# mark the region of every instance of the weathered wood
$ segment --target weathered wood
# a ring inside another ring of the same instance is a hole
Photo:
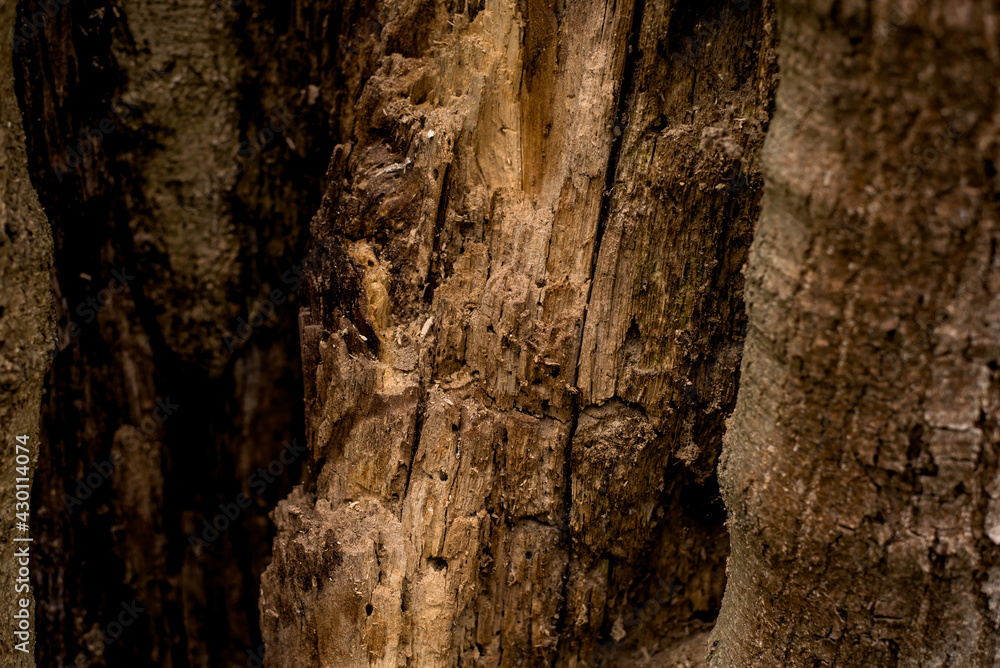
[[[590,665],[637,649],[679,657],[707,636],[693,632],[712,620],[722,597],[726,538],[712,477],[725,418],[733,406],[743,327],[741,266],[750,240],[761,183],[757,162],[775,82],[771,9],[747,2],[548,3],[489,0],[477,7],[466,3],[385,3],[372,55],[377,68],[360,90],[352,135],[333,154],[329,189],[311,230],[325,263],[310,275],[310,308],[301,315],[308,435],[315,465],[307,484],[278,507],[274,560],[262,580],[261,609],[269,666],[355,666]]]

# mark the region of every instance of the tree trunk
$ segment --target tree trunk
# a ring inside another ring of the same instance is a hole
[[[268,668],[634,666],[989,666],[999,663],[1000,300],[997,206],[997,4],[984,1],[630,0],[600,3],[545,0],[80,0],[0,5],[0,35],[14,33],[15,58],[0,56],[0,386],[0,426],[9,456],[0,465],[0,503],[14,511],[15,435],[26,434],[37,465],[31,520],[38,666],[256,666],[265,643]],[[0,656],[33,665],[13,648],[14,529],[0,543]],[[43,396],[53,326],[51,284],[59,331]]]
[[[386,3],[379,6],[373,73],[360,91],[353,134],[334,151],[326,197],[314,221],[308,308],[301,315],[308,440],[314,462],[306,483],[279,506],[273,560],[262,578],[261,613],[269,666],[349,666],[594,665],[644,652],[663,661],[702,661],[708,631],[720,605],[728,545],[713,472],[735,393],[743,330],[741,267],[749,247],[761,184],[758,161],[775,83],[772,7],[750,2],[521,3],[489,0],[483,4]]]
[[[1000,606],[997,453],[1000,436],[1000,224],[997,207],[998,7],[992,2],[838,3],[833,13],[824,2],[779,1],[781,87],[765,153],[767,188],[748,273],[747,298],[750,321],[739,400],[720,471],[732,540],[730,576],[711,661],[712,666],[996,666],[1000,658],[997,611]]]

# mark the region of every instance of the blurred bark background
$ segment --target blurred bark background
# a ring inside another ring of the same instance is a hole
[[[278,457],[285,442],[304,439],[296,328],[299,293],[284,280],[304,252],[306,224],[320,202],[322,179],[341,122],[329,111],[345,88],[337,81],[335,16],[328,5],[217,6],[206,2],[72,2],[48,16],[42,3],[22,3],[20,27],[41,11],[45,30],[18,45],[21,95],[32,173],[55,237],[53,286],[61,331],[43,412],[46,449],[41,453],[35,496],[38,665],[226,666],[247,663],[246,650],[258,648],[257,589],[274,531],[266,515],[299,477],[302,461],[289,467],[260,494],[250,487],[253,473]],[[243,492],[253,503],[217,540],[206,545],[192,540]],[[117,468],[109,479],[67,512],[66,495],[77,495],[77,481],[114,456]],[[146,611],[107,648],[102,637],[124,603],[134,600]],[[103,307],[98,300],[117,274],[135,278]],[[281,289],[287,301],[254,319],[271,292]],[[241,319],[259,324],[248,335]],[[177,407],[161,422],[166,404]]]

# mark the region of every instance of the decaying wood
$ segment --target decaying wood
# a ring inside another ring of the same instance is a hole
[[[761,183],[758,161],[775,83],[771,5],[747,2],[525,3],[488,0],[484,4],[381,2],[368,57],[377,67],[359,91],[352,132],[334,152],[326,197],[311,227],[321,266],[310,274],[310,305],[301,318],[308,438],[312,454],[309,481],[278,507],[274,559],[262,579],[261,618],[269,666],[595,665],[608,657],[627,657],[639,644],[662,659],[691,654],[721,604],[727,541],[712,474],[735,391],[744,325],[741,269],[750,241]]]

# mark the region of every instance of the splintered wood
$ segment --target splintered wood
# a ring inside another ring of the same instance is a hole
[[[353,135],[334,152],[327,195],[313,223],[313,237],[330,261],[309,278],[310,307],[301,316],[312,477],[278,508],[274,561],[262,578],[261,610],[269,666],[496,666],[587,665],[638,646],[653,654],[713,617],[720,603],[728,548],[712,474],[734,395],[744,325],[741,272],[761,188],[757,160],[774,83],[771,18],[758,7],[726,6],[726,20],[704,25],[697,3],[564,3],[488,1],[480,8],[396,1],[378,5],[382,25],[360,70],[371,69],[354,109]],[[671,64],[671,53],[693,42],[695,51]]]

